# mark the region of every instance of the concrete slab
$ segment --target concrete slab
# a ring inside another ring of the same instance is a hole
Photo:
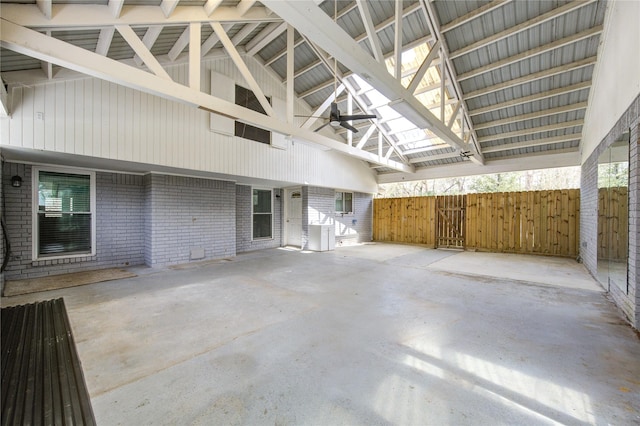
[[[465,274],[521,281],[540,284],[595,291],[603,291],[603,289],[581,264],[572,259],[559,257],[477,252],[459,252],[454,255],[428,265],[430,269]]]
[[[428,267],[459,256],[456,252],[437,262],[438,252],[395,245],[378,244],[337,249],[333,252],[307,253],[274,249],[242,255],[228,261],[149,273],[133,278],[1,300],[3,305],[61,296],[65,297],[98,424],[472,424],[638,424],[640,418],[640,341],[602,292],[499,278],[476,277]],[[555,274],[573,273],[550,258],[541,258]],[[422,267],[397,266],[414,258],[422,261]]]

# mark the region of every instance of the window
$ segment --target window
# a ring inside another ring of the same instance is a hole
[[[34,240],[33,255],[34,259],[80,255],[95,255],[95,175],[91,172],[84,173],[70,172],[63,170],[41,170],[34,167],[34,199],[34,211],[33,230]]]
[[[353,193],[347,192],[340,192],[336,191],[335,206],[336,213],[353,213]]]
[[[235,121],[235,136],[236,136],[266,144],[271,144],[271,132],[239,121]],[[252,91],[243,87],[236,85],[235,88],[235,104],[266,115],[265,111],[255,95]],[[271,103],[271,97],[266,97],[270,105]]]
[[[253,189],[252,199],[253,211],[253,239],[272,238],[272,190]]]

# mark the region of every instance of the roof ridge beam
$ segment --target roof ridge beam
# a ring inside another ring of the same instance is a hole
[[[487,65],[482,67],[477,68],[462,74],[458,76],[458,80],[462,81],[521,61],[553,50],[561,48],[601,33],[603,29],[602,24],[573,35],[526,51]]]
[[[597,0],[574,0],[541,15],[540,15],[493,35],[483,39],[450,53],[449,57],[452,59],[462,56],[503,39],[527,30],[531,28],[585,6]]]
[[[527,75],[501,83],[490,86],[465,94],[464,96],[466,100],[485,95],[502,90],[556,75],[593,65],[596,61],[596,56],[593,56],[574,62]]]
[[[578,120],[568,121],[549,125],[530,128],[516,131],[501,133],[495,135],[485,136],[478,139],[479,143],[501,140],[513,137],[517,137],[550,131],[559,130],[574,127],[582,126],[584,122],[583,118]]]
[[[533,119],[554,115],[566,112],[581,110],[587,108],[587,103],[586,101],[553,108],[534,112],[526,114],[493,121],[486,122],[474,125],[476,130],[482,130],[495,127],[512,124]]]
[[[533,101],[541,100],[560,95],[590,88],[591,86],[591,81],[584,81],[584,82],[562,87],[548,91],[538,93],[524,97],[517,98],[500,103],[468,111],[470,116],[474,116],[507,108],[519,105]]]

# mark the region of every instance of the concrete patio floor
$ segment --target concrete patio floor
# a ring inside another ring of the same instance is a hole
[[[370,244],[315,254],[279,248],[243,254],[229,260],[184,265],[165,269],[130,268],[138,277],[2,299],[2,307],[64,296],[98,425],[186,424],[332,424],[474,424],[640,424],[640,339],[625,322],[603,291],[582,266],[569,259],[434,250],[410,245]]]

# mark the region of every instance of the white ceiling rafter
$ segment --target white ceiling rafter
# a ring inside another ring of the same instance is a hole
[[[474,116],[507,108],[541,100],[556,96],[591,88],[591,82],[589,81],[583,82],[531,95],[514,99],[475,109],[469,111],[469,116]]]
[[[464,151],[472,151],[477,154],[471,157],[471,162],[483,164],[483,156],[481,148],[469,114],[466,108],[464,96],[453,67],[447,43],[440,29],[433,6],[429,1],[419,0],[426,20],[432,34],[436,40],[441,42],[440,48],[442,64],[441,69],[441,79],[444,84],[448,80],[453,86],[454,97],[461,102],[460,107],[462,111],[462,119],[461,123],[462,135],[461,139],[465,140],[465,146],[457,146]],[[441,117],[444,125],[444,107],[446,103],[445,96],[445,85],[443,84],[441,91]],[[468,130],[467,139],[464,139],[464,128]],[[446,126],[449,130],[452,126]],[[471,147],[467,145],[471,141]]]
[[[597,57],[593,56],[584,59],[545,70],[535,73],[530,74],[480,89],[465,94],[465,98],[466,100],[485,95],[516,86],[546,78],[594,65]]]
[[[257,28],[261,24],[257,23],[246,23],[231,39],[232,43],[237,46]],[[227,31],[229,30],[224,30]]]
[[[336,69],[336,73],[335,78],[343,84],[348,92],[352,95],[354,100],[363,113],[368,113],[368,110],[365,104],[357,93],[355,89],[348,79],[342,73],[339,69]],[[387,131],[379,124],[377,119],[372,121],[378,130],[379,135],[384,135],[384,138],[387,143],[398,155],[403,162],[406,162],[407,160],[402,151],[396,144],[394,140],[389,136]],[[330,59],[327,53],[322,50],[311,41],[307,39],[307,42],[324,64],[330,72],[333,72]]]
[[[256,2],[256,0],[240,0],[240,1],[236,7],[240,16],[243,16]]]
[[[117,25],[116,28],[123,38],[143,61],[152,72],[159,77],[168,80],[172,79],[135,33],[128,25]]]
[[[201,58],[201,24],[198,22],[192,22],[189,27],[189,63],[188,61],[189,77],[188,82],[191,89],[198,91],[200,91],[200,80]]]
[[[565,135],[532,140],[491,146],[483,148],[483,152],[489,153],[505,151],[509,150],[526,148],[530,147],[560,143],[576,141],[580,140],[582,136],[581,133],[573,133]]]
[[[187,26],[178,38],[171,49],[170,49],[168,53],[168,57],[173,61],[178,57],[189,44],[189,26]]]
[[[135,28],[156,25],[168,25],[172,26],[187,25],[191,22],[207,23],[213,21],[224,23],[247,22],[283,22],[280,18],[268,12],[267,8],[260,6],[254,6],[241,16],[236,7],[219,6],[208,16],[202,6],[176,6],[172,14],[166,17],[161,8],[157,6],[131,5],[126,8],[126,13],[122,13],[119,17],[113,17],[108,5],[78,4],[54,4],[52,19],[47,19],[36,5],[29,5],[9,3],[2,3],[2,18],[21,26],[33,29],[48,29],[52,30],[73,28],[80,29],[99,29],[109,26],[120,24],[125,24]]]
[[[100,30],[95,52],[103,56],[107,56],[113,37],[115,30],[114,26],[110,26]]]
[[[223,0],[207,0],[203,7],[205,12],[207,16],[211,15],[216,8],[220,6]]]
[[[368,4],[366,0],[356,0],[357,5],[362,19],[370,46],[373,53],[373,57],[379,62],[384,62],[384,58],[382,52],[379,39],[376,31]]]
[[[407,173],[414,173],[414,167],[360,150],[317,133],[306,130],[285,122],[251,110],[200,91],[194,90],[181,84],[163,79],[147,72],[51,37],[0,18],[0,46],[7,49],[41,60],[51,62],[60,66],[97,78],[106,80],[117,84],[204,110],[239,119],[256,126],[272,131],[317,144],[368,162],[384,165],[390,168]]]
[[[504,59],[499,61],[493,62],[485,66],[477,68],[462,74],[458,75],[458,81],[463,81],[501,68],[550,51],[558,49],[577,42],[602,33],[603,26],[600,25],[581,32],[523,52]]]
[[[479,138],[479,142],[484,143],[492,141],[497,141],[513,137],[517,137],[540,133],[582,126],[585,121],[581,119],[579,120],[574,120],[566,122],[562,122],[543,126],[535,127],[509,132],[500,133],[495,135],[490,135]]]
[[[166,17],[168,17],[172,15],[176,8],[178,4],[179,0],[162,0],[160,6],[161,9],[165,16]]]
[[[111,13],[114,18],[119,18],[124,4],[124,0],[109,0],[108,3],[108,7]]]
[[[210,25],[220,40],[228,54],[258,100],[260,104],[269,117],[274,117],[275,113],[268,100],[261,88],[242,59],[239,53],[222,27],[221,23],[211,22]]]
[[[414,75],[412,79],[407,88],[411,93],[415,93],[418,86],[421,82],[428,69],[431,67],[432,63],[436,57],[440,55],[440,51],[441,41],[437,40],[430,48],[428,55],[425,58]]]
[[[201,46],[201,56],[203,57],[208,54],[215,45],[219,42],[219,38],[215,32],[212,32],[205,42]],[[225,32],[229,31],[233,26],[233,24],[224,24],[222,26]]]
[[[250,41],[246,44],[246,48],[247,52],[250,56],[253,56],[276,38],[286,30],[287,24],[284,22],[275,22],[268,25],[257,35]]]
[[[394,63],[395,67],[394,72],[395,77],[399,80],[401,79],[402,69],[403,32],[402,28],[403,20],[402,1],[396,1],[395,6],[395,10],[394,41]]]
[[[448,23],[441,26],[440,29],[441,33],[445,33],[467,23],[484,15],[504,5],[513,0],[494,0],[466,14],[455,19]]]
[[[145,33],[143,37],[142,41],[145,47],[150,50],[154,44],[161,32],[163,27],[158,25],[150,26]],[[143,61],[137,53],[134,57],[134,60],[138,66],[142,65]]]
[[[410,160],[411,164],[416,164],[431,161],[436,161],[446,159],[460,157],[460,153],[459,149],[454,151],[440,154],[430,155],[422,157],[415,157]]]
[[[36,0],[36,4],[40,11],[44,16],[47,20],[52,18],[52,0]]]
[[[495,127],[517,123],[528,120],[550,116],[562,113],[586,109],[587,107],[587,102],[580,102],[550,109],[537,111],[530,113],[498,120],[483,123],[474,125],[476,130],[482,130]]]
[[[329,95],[304,122],[301,127],[307,129],[311,127],[311,125],[317,121],[320,114],[324,113],[329,107],[332,102],[336,101],[336,96],[343,92],[345,88],[344,84],[340,83],[337,87],[336,90]]]
[[[496,34],[490,36],[466,46],[453,52],[450,52],[449,57],[452,59],[462,56],[503,39],[527,30],[534,26],[536,26],[594,2],[595,0],[574,0],[548,12],[521,23]]]

